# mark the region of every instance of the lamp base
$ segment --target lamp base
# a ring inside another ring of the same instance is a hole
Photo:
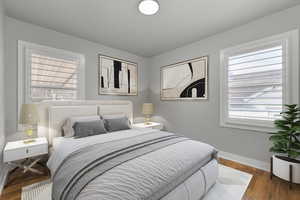
[[[23,141],[24,144],[28,144],[36,142],[36,139],[28,139]]]
[[[151,125],[151,117],[148,115],[147,115],[144,120],[144,124],[147,125]]]
[[[24,140],[23,142],[24,144],[28,144],[36,142],[36,139],[34,138],[32,138],[33,132],[34,131],[32,127],[31,126],[29,127],[25,130],[25,132],[28,138],[29,136],[29,138]]]

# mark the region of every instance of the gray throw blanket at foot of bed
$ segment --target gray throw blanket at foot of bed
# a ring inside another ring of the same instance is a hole
[[[81,149],[73,153],[66,158],[59,167],[53,176],[53,183],[52,200],[75,200],[83,189],[92,181],[106,172],[122,164],[141,156],[160,149],[188,140],[187,138],[177,136],[171,133],[163,132],[154,132],[150,134],[140,135],[133,137],[90,146]],[[178,174],[178,177],[169,184],[147,197],[142,199],[155,200],[159,199],[167,194],[178,185],[189,177],[209,161],[210,160],[202,160],[202,162],[188,168],[190,169],[182,174]]]

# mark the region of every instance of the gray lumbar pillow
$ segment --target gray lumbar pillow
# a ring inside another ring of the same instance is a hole
[[[79,138],[91,136],[96,135],[108,133],[107,132],[106,128],[105,130],[104,121],[102,120],[96,120],[92,121],[88,121],[76,122],[73,127],[74,131],[74,136],[75,138]]]
[[[81,116],[71,117],[66,120],[62,128],[63,136],[66,137],[73,137],[75,135],[73,127],[76,122],[84,122],[100,120],[100,116],[98,115],[93,115],[91,116]]]
[[[105,125],[106,129],[110,132],[124,130],[130,129],[131,127],[129,119],[126,117],[120,117],[118,118],[104,119],[105,123]]]

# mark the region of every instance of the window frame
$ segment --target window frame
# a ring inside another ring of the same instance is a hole
[[[283,94],[283,105],[286,104],[299,103],[299,39],[299,34],[298,30],[293,30],[288,32],[268,37],[258,40],[235,46],[221,50],[220,55],[220,126],[225,127],[236,128],[256,131],[261,132],[267,132],[274,131],[274,125],[273,121],[267,120],[245,119],[233,118],[229,118],[228,103],[228,58],[238,53],[239,54],[250,52],[256,50],[276,44],[276,43],[282,45],[283,49],[283,53],[285,61],[282,65],[283,69],[282,86]]]
[[[31,101],[30,90],[31,85],[30,81],[31,79],[30,75],[31,65],[29,58],[30,53],[34,52],[41,53],[48,56],[63,59],[68,59],[79,60],[78,77],[77,96],[76,100],[80,100],[85,99],[85,56],[82,54],[69,51],[65,50],[37,44],[20,40],[18,40],[18,116],[19,116],[22,104],[26,103],[39,102],[43,101],[43,98],[39,101]]]

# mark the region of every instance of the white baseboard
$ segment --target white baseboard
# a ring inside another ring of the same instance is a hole
[[[1,195],[6,182],[6,180],[9,170],[8,166],[3,164],[1,167],[2,167],[0,174],[0,195]]]
[[[249,158],[234,154],[222,151],[219,151],[219,157],[230,160],[235,161],[239,163],[243,164],[259,169],[270,172],[270,164],[267,162],[265,162]]]

